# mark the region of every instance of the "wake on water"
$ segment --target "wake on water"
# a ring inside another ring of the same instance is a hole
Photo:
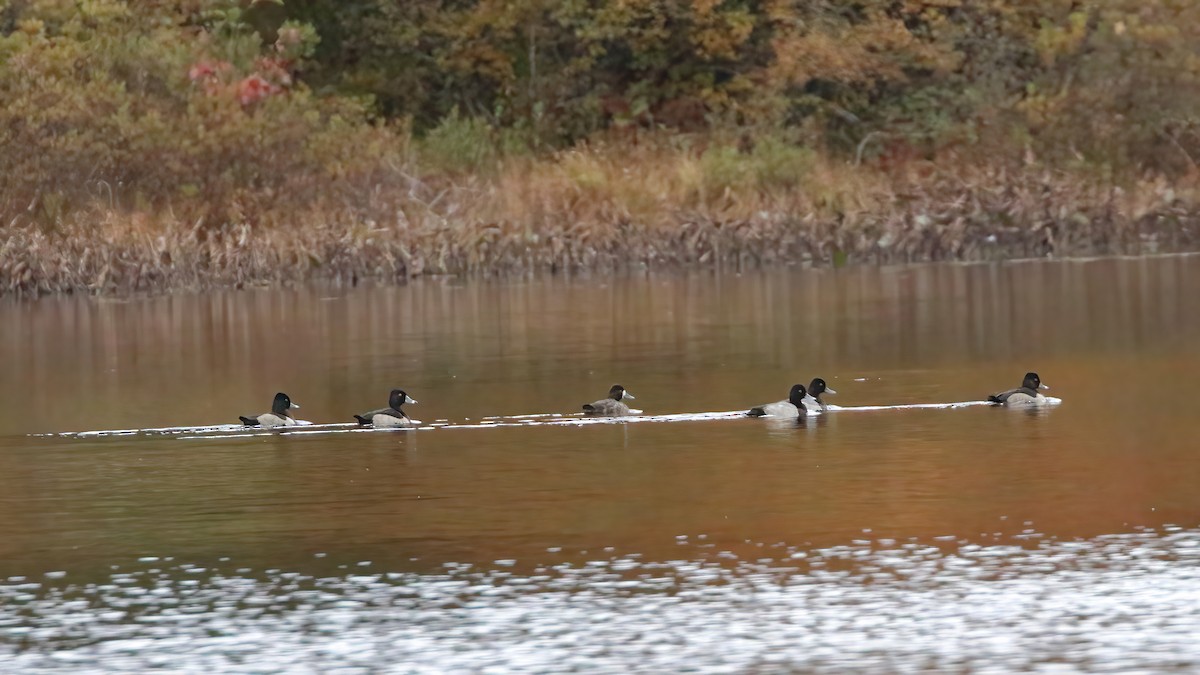
[[[353,423],[316,424],[300,420],[296,426],[264,429],[234,424],[165,427],[138,429],[96,430],[34,434],[29,436],[89,439],[94,438],[147,435],[171,436],[180,439],[250,438],[275,434],[310,435],[346,433],[386,433],[462,429],[473,429],[550,426],[584,426],[602,424],[618,424],[713,421],[745,418],[745,410],[733,411],[624,416],[620,417],[586,417],[581,414],[541,413],[506,416],[490,416],[477,421],[466,420],[458,422],[442,419],[427,424],[414,419],[414,426],[390,428],[363,427]],[[986,401],[962,401],[964,402],[853,406],[827,405],[825,412],[809,411],[810,417],[822,414],[924,409],[956,409],[994,405]],[[1054,407],[1062,403],[1060,398],[1046,397],[1042,408]]]

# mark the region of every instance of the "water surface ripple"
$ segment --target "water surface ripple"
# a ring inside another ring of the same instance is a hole
[[[680,547],[681,558],[654,562],[637,555],[616,555],[579,564],[549,562],[526,573],[508,571],[509,560],[485,567],[448,563],[440,574],[381,573],[362,563],[353,571],[329,576],[145,561],[97,583],[71,584],[66,578],[0,581],[0,663],[7,671],[50,672],[69,666],[103,663],[108,670],[134,672],[163,667],[212,672],[357,669],[394,672],[503,671],[665,672],[685,668],[704,673],[818,669],[869,672],[968,670],[1115,672],[1200,669],[1200,532],[1172,527],[1080,541],[1042,541],[1030,546],[932,542],[863,541],[818,550],[766,545],[754,560],[692,546]]]
[[[1153,258],[506,281],[419,280],[402,287],[304,288],[187,294],[116,301],[71,297],[0,303],[0,672],[120,671],[301,672],[649,672],[1200,671],[1200,463],[1195,440],[1195,383],[1200,380],[1200,255]],[[751,419],[741,413],[815,377],[828,380],[836,410],[800,421]],[[421,402],[405,408],[424,423],[416,430],[358,430],[350,414],[381,407],[396,386]],[[1024,412],[982,405],[986,394],[1016,386],[1033,369],[1062,404]],[[237,416],[265,411],[276,391],[288,392],[310,424],[279,433],[241,428]],[[615,382],[630,388],[643,415],[625,420],[581,418],[580,405],[602,397]]]

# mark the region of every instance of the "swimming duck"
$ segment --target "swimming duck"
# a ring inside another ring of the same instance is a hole
[[[1042,384],[1037,373],[1029,372],[1024,377],[1021,387],[988,396],[988,402],[1009,406],[1022,406],[1039,405],[1045,402],[1046,398],[1037,390],[1050,388],[1046,385]]]
[[[812,380],[807,390],[807,394],[804,399],[805,404],[808,409],[817,410],[827,410],[826,405],[820,398],[821,393],[838,394],[833,388],[828,388],[824,379],[818,377]]]
[[[807,415],[807,409],[805,405],[805,400],[807,393],[805,387],[800,384],[794,384],[791,389],[787,400],[772,403],[750,409],[746,414],[752,417],[770,416],[775,417],[798,417]]]
[[[299,406],[291,401],[287,394],[280,392],[275,395],[270,412],[253,417],[238,416],[245,426],[260,426],[264,428],[270,428],[278,426],[292,426],[297,424],[296,420],[289,414],[288,410],[294,408],[298,410]]]
[[[610,388],[608,397],[582,406],[582,410],[586,415],[601,416],[620,416],[632,414],[631,410],[624,401],[636,398],[621,385],[615,384]]]
[[[389,407],[367,412],[360,415],[354,415],[359,424],[364,425],[370,424],[376,427],[387,427],[408,426],[416,423],[401,409],[403,404],[417,404],[416,400],[407,395],[405,391],[396,388],[390,392],[389,399]]]

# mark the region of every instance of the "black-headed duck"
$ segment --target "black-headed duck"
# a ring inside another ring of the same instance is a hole
[[[622,416],[641,411],[632,411],[624,401],[636,398],[621,385],[615,384],[610,389],[608,397],[582,406],[582,410],[586,415],[599,416]]]
[[[245,426],[260,426],[264,428],[271,428],[279,426],[292,426],[298,423],[289,413],[289,409],[298,409],[299,405],[292,402],[287,394],[280,392],[275,395],[270,412],[253,417],[238,416]]]
[[[1021,386],[1017,388],[995,394],[989,395],[987,400],[992,403],[1009,406],[1025,406],[1040,405],[1046,402],[1046,397],[1040,393],[1038,389],[1050,389],[1047,385],[1041,383],[1040,378],[1036,372],[1029,372],[1025,376]]]
[[[761,417],[765,416],[776,417],[803,417],[807,415],[807,409],[805,404],[806,388],[801,384],[796,384],[792,386],[787,400],[779,401],[750,409],[746,414],[753,417]]]
[[[402,409],[403,404],[417,404],[416,400],[412,398],[404,391],[400,389],[395,389],[390,392],[389,399],[389,407],[375,410],[358,415],[354,415],[359,424],[364,425],[370,424],[376,427],[391,427],[410,426],[416,423]]]

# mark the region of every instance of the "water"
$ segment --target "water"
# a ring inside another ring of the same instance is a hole
[[[34,672],[80,667],[138,671],[154,667],[222,672],[298,670],[699,671],[1011,669],[1112,670],[1199,669],[1200,498],[1192,397],[1200,366],[1200,257],[1109,260],[511,282],[422,281],[405,287],[212,293],[119,301],[71,298],[0,304],[0,357],[6,365],[0,396],[0,670]],[[744,419],[735,412],[785,397],[790,384],[826,378],[843,409],[799,423]],[[961,404],[1016,385],[1026,370],[1036,370],[1063,404],[1034,412]],[[397,385],[422,402],[408,411],[423,422],[418,430],[361,432],[345,424],[355,412],[381,407]],[[238,415],[263,413],[276,390],[287,391],[313,426],[285,433],[234,431]],[[631,389],[649,421],[579,424],[578,405],[600,398],[615,381]]]

